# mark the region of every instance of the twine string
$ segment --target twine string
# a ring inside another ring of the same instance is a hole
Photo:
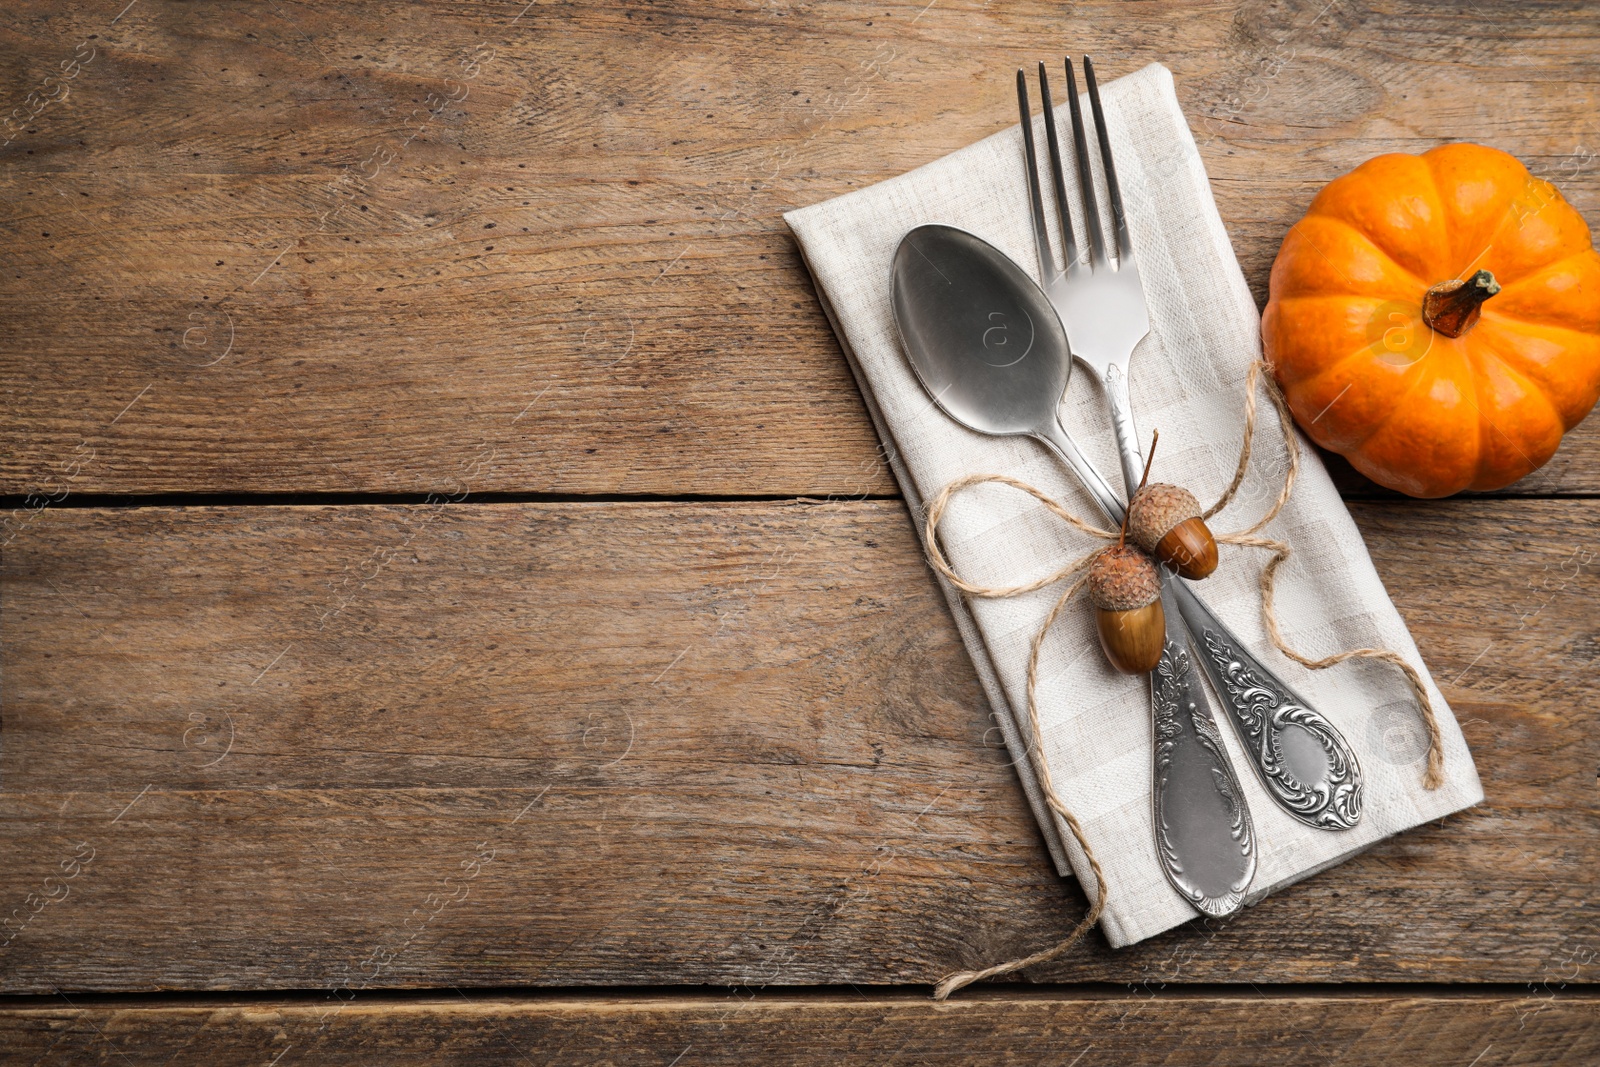
[[[1043,950],[982,969],[951,973],[937,984],[933,999],[942,1000],[973,982],[1021,970],[1059,957],[1079,941],[1102,918],[1109,890],[1103,870],[1080,822],[1059,796],[1041,746],[1042,730],[1036,698],[1040,652],[1044,639],[1066,606],[1087,583],[1087,571],[1104,548],[1096,548],[1045,577],[1016,585],[995,587],[969,582],[956,573],[945,555],[938,537],[938,528],[955,494],[982,483],[997,483],[1025,492],[1075,529],[1096,540],[1114,541],[1118,533],[1088,524],[1035,487],[1005,475],[979,474],[960,477],[940,489],[928,509],[923,533],[931,567],[969,597],[998,599],[1020,596],[1078,576],[1057,599],[1032,639],[1027,674],[1027,707],[1029,730],[1026,753],[1034,767],[1048,806],[1063,820],[1082,852],[1093,875],[1092,904],[1066,938]],[[1444,783],[1441,731],[1432,701],[1418,670],[1393,650],[1359,647],[1320,658],[1305,656],[1288,645],[1280,630],[1274,605],[1275,585],[1279,567],[1293,554],[1286,543],[1256,535],[1276,518],[1289,500],[1299,472],[1299,450],[1287,404],[1263,361],[1254,361],[1246,379],[1245,422],[1238,466],[1230,483],[1202,517],[1208,519],[1233,504],[1248,472],[1258,412],[1258,385],[1276,408],[1289,463],[1279,492],[1255,523],[1240,531],[1216,536],[1217,542],[1272,551],[1273,555],[1260,574],[1263,622],[1273,646],[1286,657],[1311,670],[1321,670],[1361,657],[1389,663],[1402,671],[1418,707],[1428,737],[1427,766],[1422,780],[1430,791]]]
[[[1402,672],[1418,707],[1428,739],[1426,768],[1423,778],[1424,787],[1430,791],[1439,788],[1445,780],[1440,728],[1436,712],[1419,671],[1403,657],[1391,650],[1367,647],[1352,649],[1319,658],[1305,656],[1288,645],[1280,632],[1273,604],[1276,575],[1280,565],[1289,558],[1290,550],[1286,544],[1266,538],[1248,537],[1236,534],[1227,536],[1228,543],[1271,550],[1274,554],[1263,569],[1260,580],[1263,620],[1274,646],[1287,657],[1312,670],[1323,670],[1355,658],[1373,659],[1391,664]]]

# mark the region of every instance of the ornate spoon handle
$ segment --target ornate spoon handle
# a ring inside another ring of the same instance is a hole
[[[1158,668],[1150,674],[1154,735],[1152,800],[1157,849],[1167,879],[1202,915],[1227,917],[1241,907],[1256,869],[1257,853],[1251,817],[1197,675],[1193,671],[1181,621],[1173,609],[1170,589],[1165,592],[1168,634]],[[1177,579],[1166,580],[1169,588]]]
[[[1301,821],[1325,830],[1352,829],[1360,820],[1363,796],[1360,765],[1337,728],[1260,663],[1184,582],[1174,582],[1175,599],[1195,642],[1196,652],[1214,688],[1223,701],[1263,785],[1282,808]]]

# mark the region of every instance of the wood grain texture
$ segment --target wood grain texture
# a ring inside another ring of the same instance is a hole
[[[272,1062],[276,1067],[393,1062],[438,1065],[516,1062],[555,1066],[632,1064],[715,1065],[863,1064],[1029,1065],[1213,1067],[1246,1063],[1261,1067],[1337,1063],[1342,1067],[1390,1067],[1397,1062],[1505,1067],[1585,1067],[1600,1058],[1600,1003],[1591,995],[1322,995],[1214,994],[1168,997],[1121,993],[971,995],[949,1004],[871,994],[794,998],[736,993],[723,996],[596,998],[451,998],[379,1003],[264,999],[179,1006],[129,1002],[0,1009],[0,1064],[81,1062],[172,1065]]]
[[[4,991],[688,984],[776,985],[926,983],[951,969],[1004,959],[1059,937],[1083,907],[1076,888],[1053,874],[972,672],[897,501],[47,510],[3,555],[4,748],[0,752],[0,902],[7,916],[0,979]],[[1115,954],[1096,941],[1029,979],[1130,982],[1497,981],[1553,986],[1595,980],[1596,748],[1588,713],[1596,661],[1596,501],[1478,501],[1355,507],[1378,566],[1472,742],[1489,799],[1485,806],[1394,839],[1225,923],[1192,925]],[[1397,761],[1420,758],[1413,739],[1373,722]]]
[[[866,416],[779,214],[910,169],[1013,123],[1010,72],[1064,42],[1059,4],[962,2],[577,4],[260,2],[220,5],[144,0],[117,16],[123,4],[26,0],[0,30],[0,101],[22,109],[0,151],[0,491],[51,500],[70,492],[507,491],[849,495],[895,491]],[[1241,262],[1259,301],[1278,243],[1320,185],[1375,153],[1477,139],[1509,150],[1558,183],[1591,220],[1600,209],[1595,81],[1600,9],[1576,2],[1436,4],[1306,0],[1130,6],[1098,0],[1072,5],[1070,43],[1116,75],[1157,60],[1170,65]],[[1600,430],[1592,419],[1518,493],[1600,490]]]

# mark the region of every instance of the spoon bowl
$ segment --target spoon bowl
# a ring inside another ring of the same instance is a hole
[[[925,390],[949,417],[973,430],[992,435],[1039,435],[1056,426],[1056,409],[1068,385],[1073,364],[1066,333],[1047,297],[1016,263],[981,238],[951,226],[933,224],[913,228],[899,243],[892,265],[892,305],[905,350],[916,355],[910,361]]]

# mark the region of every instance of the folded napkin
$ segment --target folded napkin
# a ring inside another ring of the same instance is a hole
[[[1268,552],[1224,546],[1221,566],[1199,589],[1216,613],[1289,684],[1334,722],[1356,752],[1365,775],[1365,812],[1357,829],[1333,832],[1307,827],[1280,811],[1260,785],[1218,703],[1219,724],[1253,815],[1261,854],[1251,900],[1324,869],[1391,835],[1482,801],[1481,785],[1464,739],[1369,559],[1360,536],[1315,452],[1307,448],[1291,502],[1262,534],[1290,543],[1295,553],[1277,574],[1275,606],[1289,646],[1317,658],[1357,646],[1393,649],[1422,671],[1440,720],[1446,782],[1434,791],[1423,788],[1426,735],[1405,681],[1392,665],[1361,660],[1312,673],[1273,650],[1263,628],[1258,580]],[[1260,354],[1258,314],[1213,201],[1202,164],[1165,67],[1152,65],[1103,87],[1105,116],[1149,305],[1151,331],[1131,358],[1131,392],[1141,433],[1160,429],[1161,445],[1152,479],[1186,484],[1205,505],[1217,498],[1233,476],[1242,439],[1245,373]],[[938,222],[963,228],[991,242],[1036,277],[1019,127],[1014,127],[897,178],[786,215],[913,513],[920,521],[924,501],[963,474],[1002,473],[1028,482],[1098,525],[1102,518],[1059,461],[1031,438],[989,438],[960,427],[929,402],[901,348],[890,304],[890,265],[899,239],[916,225]],[[1154,851],[1151,800],[1152,726],[1147,681],[1114,673],[1101,654],[1086,601],[1062,613],[1041,651],[1038,691],[1042,751],[1059,794],[1083,825],[1110,887],[1102,927],[1114,948],[1137,942],[1196,917],[1197,912],[1168,885]],[[1026,722],[1026,671],[1031,639],[1062,588],[1056,585],[1016,598],[967,601],[940,580],[1059,870],[1076,872],[1092,896],[1098,892],[1081,849],[1043,801],[1018,720]],[[1017,584],[1047,574],[1096,546],[1024,494],[989,482],[956,496],[939,530],[949,559],[966,581],[992,586]],[[1218,533],[1244,528],[1260,516],[1279,490],[1287,461],[1275,411],[1261,403],[1252,470],[1234,503],[1210,521]],[[1121,484],[1114,440],[1099,389],[1079,368],[1063,404],[1063,422],[1113,485]],[[1069,174],[1069,203],[1081,203]]]

